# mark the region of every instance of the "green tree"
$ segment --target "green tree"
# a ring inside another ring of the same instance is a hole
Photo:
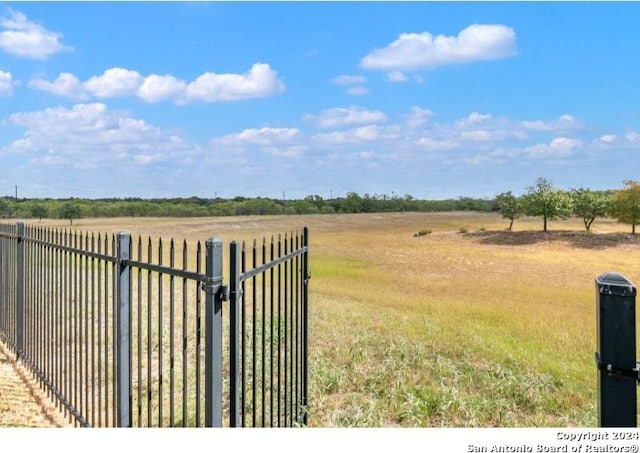
[[[70,221],[70,225],[72,225],[74,219],[82,218],[82,212],[80,207],[75,201],[70,201],[63,204],[60,210],[60,217],[64,219],[68,219]]]
[[[621,222],[632,225],[632,234],[635,234],[635,227],[640,221],[640,184],[636,181],[628,180],[624,182],[625,188],[618,191],[613,195],[610,215]]]
[[[0,218],[8,218],[12,217],[14,210],[14,202],[10,201],[6,199],[0,199]]]
[[[571,190],[570,194],[573,204],[573,214],[583,219],[586,231],[590,231],[590,228],[594,220],[599,217],[605,217],[610,210],[611,198],[607,193],[600,191],[593,191],[589,189],[580,188]]]
[[[543,231],[547,233],[547,225],[549,220],[553,220],[557,218],[568,218],[572,213],[572,206],[571,197],[565,192],[554,187],[551,182],[544,178],[540,177],[536,181],[535,185],[527,188],[527,193],[522,197],[522,201],[524,213],[528,216],[543,216]]]
[[[346,199],[342,202],[341,211],[348,213],[359,213],[363,211],[363,200],[357,193],[353,192],[348,192]]]
[[[38,218],[40,222],[44,216],[45,217],[48,215],[48,211],[47,207],[42,204],[38,203],[37,204],[33,204],[31,207],[30,212],[33,217]]]
[[[514,220],[520,217],[523,213],[522,208],[520,201],[517,197],[513,195],[511,191],[507,191],[498,195],[496,198],[496,202],[503,218],[511,220],[508,229],[511,232]]]

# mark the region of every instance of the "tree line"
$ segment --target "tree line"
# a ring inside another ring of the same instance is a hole
[[[315,214],[393,212],[420,211],[424,212],[451,211],[495,211],[497,207],[494,200],[461,197],[457,199],[437,200],[419,200],[409,195],[400,196],[374,195],[360,195],[354,192],[350,192],[344,197],[325,199],[318,195],[309,195],[302,199],[294,200],[283,200],[258,197],[254,198],[244,197],[207,199],[198,197],[159,199],[124,198],[94,199],[71,198],[65,199],[16,199],[12,197],[0,197],[0,218],[27,218],[31,219],[54,218],[67,219],[72,223],[74,219],[86,217],[194,217],[260,215]]]
[[[584,188],[573,189],[566,191],[554,187],[552,183],[544,178],[538,178],[533,186],[528,187],[525,194],[519,197],[513,195],[511,191],[503,192],[496,197],[496,204],[503,217],[511,221],[508,230],[512,229],[514,221],[524,215],[532,217],[542,217],[543,223],[543,231],[547,231],[549,221],[557,219],[566,219],[572,216],[582,219],[586,230],[589,231],[594,221],[598,218],[610,217],[632,226],[632,234],[635,234],[636,226],[640,221],[640,183],[632,180],[624,181],[624,187],[619,190],[596,191]]]
[[[610,217],[631,225],[633,235],[640,220],[640,182],[625,180],[623,189],[600,191],[582,188],[565,191],[557,188],[545,178],[538,178],[533,186],[528,187],[523,195],[517,196],[510,191],[504,192],[491,199],[465,197],[441,200],[422,200],[409,196],[347,193],[345,197],[325,199],[318,195],[309,195],[302,199],[284,200],[258,197],[212,198],[159,198],[155,199],[123,198],[88,199],[80,198],[56,199],[18,199],[8,196],[0,198],[0,218],[17,218],[32,219],[53,218],[68,219],[72,225],[74,219],[86,217],[193,217],[259,215],[314,214],[396,212],[434,212],[461,211],[500,212],[504,218],[510,220],[509,231],[515,220],[523,216],[543,217],[543,231],[547,231],[548,222],[559,218],[564,219],[573,216],[581,217],[588,232],[596,218]]]

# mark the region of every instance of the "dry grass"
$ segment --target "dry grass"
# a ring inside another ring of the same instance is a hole
[[[601,273],[618,270],[634,281],[640,281],[640,268],[636,265],[640,241],[628,234],[630,227],[610,221],[595,221],[593,234],[583,234],[581,220],[550,222],[550,233],[540,233],[541,219],[517,219],[512,232],[504,232],[508,223],[495,214],[464,213],[407,213],[399,214],[373,214],[184,219],[84,219],[74,222],[74,229],[113,233],[125,229],[137,236],[188,238],[189,246],[215,235],[226,241],[259,238],[309,225],[311,238],[310,347],[311,408],[310,423],[314,426],[596,426],[596,375],[593,357],[596,332],[594,278]],[[41,224],[69,228],[63,221],[45,221]],[[415,232],[427,228],[433,233],[415,238]]]
[[[15,360],[15,355],[8,350],[4,345],[0,342],[0,427],[68,427],[72,426],[47,398],[42,389],[33,377],[20,363]]]

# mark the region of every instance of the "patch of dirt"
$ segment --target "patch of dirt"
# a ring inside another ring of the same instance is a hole
[[[15,359],[15,354],[10,351],[0,342],[0,427],[68,427],[72,426],[48,398],[45,392],[27,370]]]
[[[486,244],[502,246],[510,246],[529,245],[543,243],[566,243],[578,248],[591,249],[603,249],[619,247],[630,247],[635,248],[640,247],[640,235],[634,235],[616,232],[614,233],[587,233],[583,231],[550,231],[546,232],[540,231],[479,231],[481,232],[466,233],[464,236],[474,239],[481,243]]]

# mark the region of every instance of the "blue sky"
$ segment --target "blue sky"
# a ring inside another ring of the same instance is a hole
[[[625,179],[640,179],[640,35],[638,3],[554,3],[306,2],[36,3],[0,3],[0,194],[12,195],[17,184],[20,197],[232,197],[236,195],[299,198],[316,193],[326,198],[351,192],[411,196],[433,199],[463,196],[491,197],[508,189],[520,194],[541,175],[562,188],[619,188]]]

